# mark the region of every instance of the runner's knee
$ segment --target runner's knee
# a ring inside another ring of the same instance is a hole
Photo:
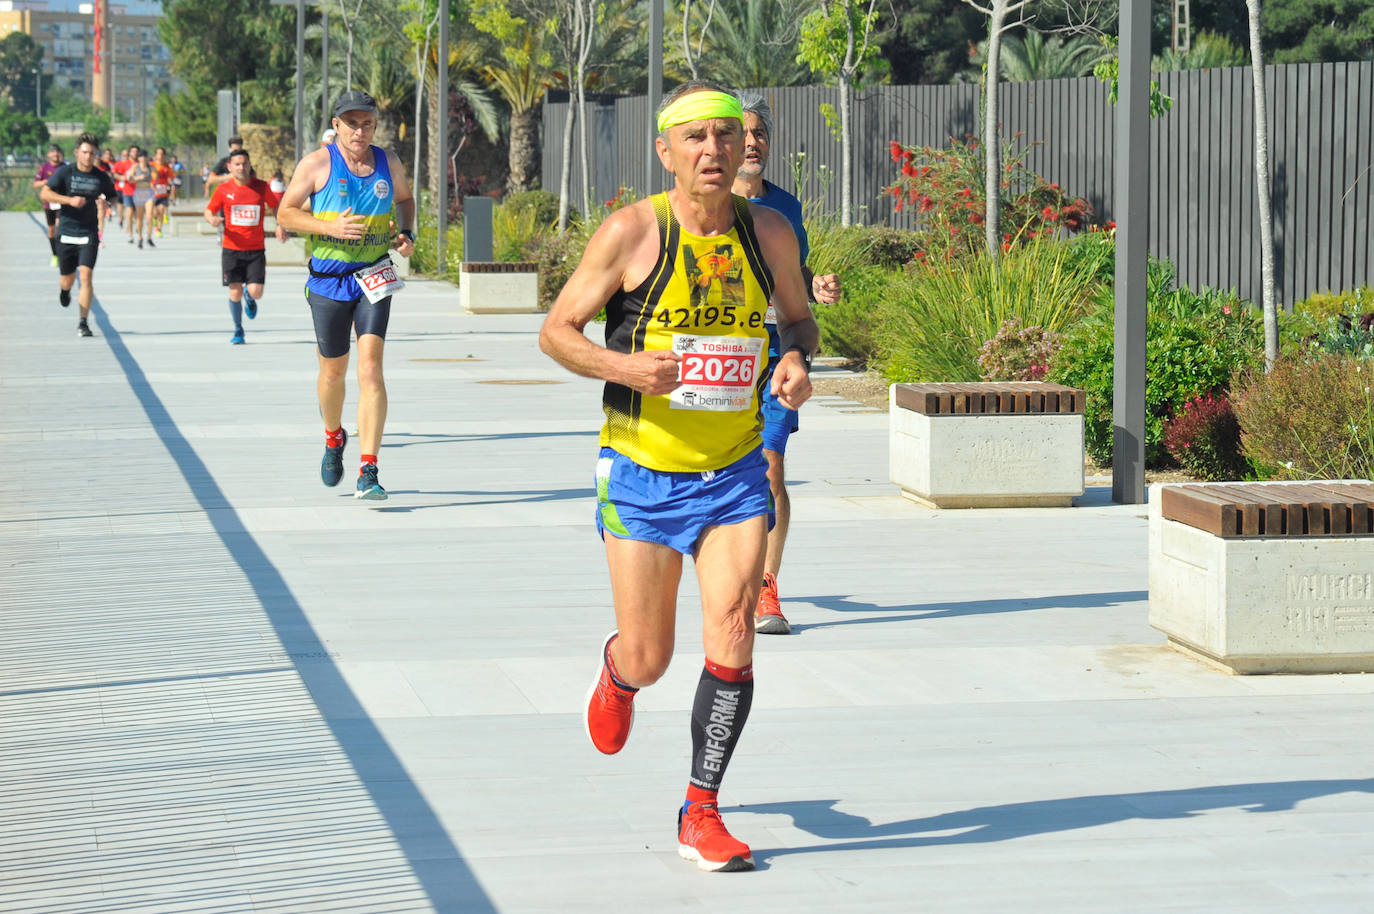
[[[617,670],[624,680],[638,687],[650,685],[659,680],[666,671],[671,661],[673,646],[671,640],[666,644],[661,644],[650,641],[633,641],[627,637],[623,636],[616,639],[614,650]]]

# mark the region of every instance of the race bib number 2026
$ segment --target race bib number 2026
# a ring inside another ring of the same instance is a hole
[[[760,338],[744,337],[702,336],[674,334],[672,350],[680,356],[680,386],[670,394],[671,408],[720,411],[735,411],[748,409],[753,405],[754,386],[758,378],[764,340]]]

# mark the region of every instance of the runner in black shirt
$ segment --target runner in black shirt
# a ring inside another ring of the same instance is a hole
[[[79,295],[80,317],[78,332],[81,337],[93,336],[88,324],[88,315],[93,299],[92,271],[98,255],[99,210],[97,202],[102,196],[107,200],[115,199],[117,191],[111,178],[95,165],[99,140],[91,133],[83,133],[78,139],[75,151],[76,164],[66,163],[53,174],[39,192],[43,202],[60,204],[57,251],[59,263],[59,302],[64,308],[70,304],[70,292],[79,268],[81,283]]]

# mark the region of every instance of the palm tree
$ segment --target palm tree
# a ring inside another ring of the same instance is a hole
[[[1246,53],[1226,36],[1205,29],[1193,37],[1190,48],[1184,52],[1167,49],[1153,58],[1152,69],[1156,72],[1164,72],[1200,68],[1219,68],[1245,65],[1248,61]]]
[[[504,99],[511,111],[508,189],[511,193],[531,190],[538,180],[539,152],[539,105],[552,81],[551,57],[545,45],[546,31],[544,25],[521,21],[512,43],[503,47],[500,62],[486,65],[481,71],[484,81]]]
[[[1002,41],[999,56],[999,71],[1003,80],[1010,82],[1061,79],[1090,75],[1098,61],[1111,56],[1112,51],[1098,40],[1087,36],[1063,37],[1027,28],[1024,38],[1016,35],[1007,36]],[[971,60],[980,70],[986,61],[987,45],[986,40],[977,44],[977,49]]]
[[[699,57],[695,48],[690,50],[701,74],[726,84],[739,87],[756,87],[802,85],[812,80],[809,69],[797,60],[800,20],[816,5],[815,0],[714,0],[714,4],[695,1],[690,12],[689,34],[702,48]],[[691,69],[682,45],[674,42],[665,56],[665,69],[682,79],[689,78]]]

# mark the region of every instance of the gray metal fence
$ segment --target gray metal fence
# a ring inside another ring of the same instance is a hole
[[[1267,66],[1277,274],[1280,300],[1288,305],[1316,291],[1340,290],[1374,282],[1374,62]],[[1260,287],[1259,237],[1253,177],[1252,79],[1248,67],[1160,74],[1161,90],[1174,99],[1172,110],[1152,123],[1151,253],[1174,261],[1184,284],[1231,289],[1257,301]],[[1088,200],[1105,220],[1112,218],[1114,121],[1104,86],[1093,78],[1005,84],[1002,95],[1004,135],[1014,142],[1034,144],[1026,162],[1033,171]],[[911,212],[895,213],[883,189],[896,175],[887,143],[940,146],[976,131],[979,96],[974,85],[877,87],[859,94],[855,126],[855,198],[861,221],[911,227]],[[820,87],[763,89],[773,108],[775,124],[769,179],[789,190],[797,190],[796,173],[802,178],[799,196],[837,212],[841,150],[820,112],[822,103],[838,104],[838,90]],[[621,183],[643,193],[649,181],[646,164],[653,152],[647,99],[633,96],[598,105],[593,144],[593,204],[609,199]],[[560,162],[559,138],[569,109],[565,102],[546,104],[542,186],[557,191]],[[573,200],[580,200],[579,166],[574,161]],[[653,192],[667,187],[666,174],[656,171]]]

